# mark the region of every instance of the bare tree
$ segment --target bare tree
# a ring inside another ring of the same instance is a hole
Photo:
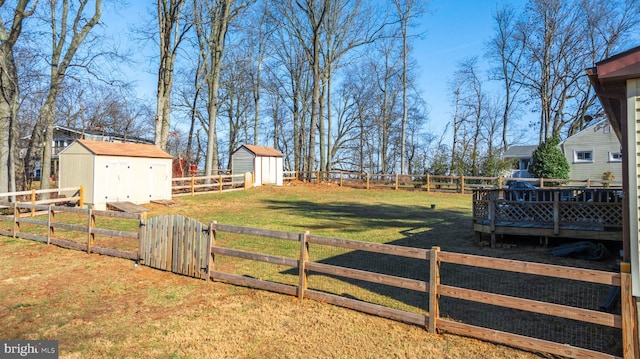
[[[42,135],[43,151],[41,164],[41,189],[48,189],[51,175],[52,151],[53,130],[56,110],[56,99],[60,91],[68,69],[74,64],[74,59],[80,47],[91,31],[99,22],[101,15],[102,0],[95,0],[93,10],[85,13],[89,0],[81,0],[76,4],[70,4],[70,0],[49,0],[49,17],[51,29],[51,52],[49,60],[50,75],[46,98],[41,108],[31,139],[26,159],[31,159],[29,153],[40,140]],[[89,55],[83,62],[82,66],[87,67],[92,59]]]
[[[250,4],[246,1],[224,0],[215,0],[201,1],[193,0],[195,26],[201,58],[201,63],[207,90],[207,132],[208,136],[205,166],[205,175],[212,175],[215,167],[216,171],[219,166],[219,159],[216,124],[216,119],[218,112],[218,92],[220,84],[220,75],[225,47],[225,41],[230,24],[239,13]]]
[[[157,95],[157,106],[155,124],[155,144],[162,149],[166,149],[171,120],[171,95],[174,78],[174,70],[176,57],[178,49],[181,43],[192,26],[187,20],[185,7],[188,0],[157,0],[157,12],[159,43],[159,57],[158,72]]]
[[[6,27],[4,19],[0,17],[0,192],[14,192],[16,188],[16,157],[18,119],[17,117],[19,104],[20,90],[18,83],[18,73],[15,61],[14,50],[22,32],[24,20],[33,14],[37,1],[33,5],[32,9],[27,9],[31,0],[20,0],[8,14],[12,19],[10,24]],[[0,8],[5,7],[5,0],[0,0]]]

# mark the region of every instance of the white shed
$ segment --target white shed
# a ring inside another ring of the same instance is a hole
[[[242,145],[231,154],[231,169],[233,175],[243,174],[247,172],[254,172],[254,186],[268,185],[273,185],[282,186],[283,182],[283,153],[274,148],[262,146],[248,145]]]
[[[171,200],[171,180],[172,156],[162,150],[155,145],[130,143],[119,143],[83,140],[77,140],[59,153],[59,186],[63,188],[83,185],[85,189],[85,203],[92,204],[95,209],[104,210],[108,202],[130,202],[136,204],[148,203],[152,200]]]

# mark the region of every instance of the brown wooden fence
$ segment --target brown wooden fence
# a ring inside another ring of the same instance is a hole
[[[260,229],[212,223],[208,226],[183,218],[148,220],[143,215],[65,207],[19,204],[22,208],[48,211],[47,219],[27,218],[6,215],[0,216],[0,222],[9,220],[12,230],[0,230],[0,235],[29,239],[80,250],[136,260],[169,270],[175,263],[190,264],[184,274],[202,277],[202,273],[212,279],[324,302],[395,320],[422,326],[434,333],[438,331],[467,336],[533,351],[573,358],[615,358],[622,354],[627,358],[637,358],[637,338],[632,335],[636,317],[630,290],[630,275],[628,266],[623,264],[621,273],[615,273],[441,251],[438,247],[427,249],[365,242],[313,235],[308,232],[298,233]],[[533,320],[534,315],[539,320],[551,322],[555,330],[576,322],[582,336],[586,334],[585,347],[568,343],[564,337],[541,337],[510,329]],[[571,299],[568,303],[501,292],[501,278],[510,274],[524,276],[516,293],[526,288],[558,281],[562,296]],[[621,311],[616,313],[604,312],[573,298],[588,296],[577,294],[572,290],[589,285],[596,286],[598,295],[620,288]],[[96,233],[136,240],[139,244],[138,251],[123,251],[96,246],[93,239]],[[181,238],[196,238],[196,234],[204,234],[183,248],[179,257],[153,254],[150,248],[168,246],[169,232]],[[137,230],[125,231],[97,228],[94,218],[101,217],[134,219],[139,225]],[[282,250],[288,255],[263,253],[232,247],[244,242],[224,239],[225,233],[236,237],[255,236],[263,248]],[[480,310],[491,319],[481,325],[455,315],[457,302],[463,302],[462,307],[489,306]],[[264,274],[253,276],[237,271],[262,264],[282,268],[273,279]],[[485,281],[498,285],[498,291],[467,285],[477,280],[461,281],[460,275],[476,275],[484,272]],[[55,221],[56,214],[65,211],[84,216],[86,225]],[[86,235],[86,242],[58,238],[53,231],[57,228],[62,228]],[[591,331],[597,331],[598,341],[623,342],[620,351],[608,349],[601,346],[591,347]],[[46,232],[28,233],[20,229],[22,223],[46,228]],[[323,278],[345,284],[337,290],[331,290],[322,283]],[[237,267],[224,259],[248,261],[251,265]],[[517,311],[513,318],[497,315],[502,309]],[[398,307],[385,301],[390,298],[402,302],[414,298]],[[504,322],[517,325],[506,330],[495,327]],[[389,264],[390,273],[377,268],[382,262]],[[285,245],[272,245],[271,240],[282,240]],[[150,240],[154,237],[167,237],[164,242]],[[383,302],[368,299],[372,296],[383,297]],[[412,266],[404,267],[404,261],[412,261]],[[357,267],[363,263],[370,263],[368,268]],[[189,261],[187,257],[200,259]],[[337,255],[326,254],[338,251]]]
[[[240,175],[224,175],[202,176],[197,176],[177,178],[172,178],[172,196],[176,197],[183,196],[193,196],[196,194],[201,194],[216,193],[239,190],[250,188],[252,187],[252,175],[242,174]]]
[[[622,183],[618,181],[583,179],[559,179],[488,177],[472,176],[455,176],[439,175],[375,174],[346,171],[284,171],[284,181],[300,180],[314,183],[327,182],[335,183],[339,185],[367,189],[419,189],[429,191],[436,191],[466,193],[475,189],[502,188],[506,182],[528,182],[539,188],[550,187],[575,187],[598,188],[621,187]]]

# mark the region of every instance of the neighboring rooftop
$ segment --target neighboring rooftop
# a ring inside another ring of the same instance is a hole
[[[521,146],[512,146],[507,149],[503,155],[503,158],[515,158],[530,157],[535,150],[538,146],[534,145],[525,145]]]
[[[244,147],[257,156],[272,157],[283,157],[283,153],[276,149],[272,147],[263,146],[249,145],[244,145],[240,147]]]

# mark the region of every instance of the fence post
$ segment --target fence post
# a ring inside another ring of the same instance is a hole
[[[438,255],[441,247],[435,246],[431,248],[430,253],[429,266],[430,264],[429,295],[429,332],[432,334],[437,334],[437,321],[439,317],[439,302],[438,304],[439,297],[438,290],[440,282],[440,267]]]
[[[50,204],[48,209],[48,213],[47,226],[48,227],[47,232],[47,244],[50,244],[50,241],[54,231],[54,227],[52,225],[52,220],[54,216],[54,213],[52,209],[52,204]]]
[[[339,176],[339,179],[340,187],[344,186],[343,185],[343,173],[341,170],[339,173],[340,178]]]
[[[495,248],[496,246],[495,221],[496,213],[496,206],[497,196],[492,191],[489,196],[488,214],[490,225],[491,244],[491,248]]]
[[[216,234],[215,229],[215,225],[218,223],[215,220],[210,222],[209,227],[209,257],[207,267],[208,272],[207,275],[207,280],[211,280],[211,273],[214,269],[215,260],[215,256],[213,252],[213,250],[215,246],[215,239],[216,241],[215,234]]]
[[[31,198],[31,204],[34,204],[35,206],[36,198],[36,190],[34,189],[32,189]],[[35,215],[35,208],[31,208],[31,215],[29,216],[34,217]]]
[[[301,302],[304,298],[304,292],[307,288],[307,278],[306,263],[309,257],[308,248],[307,236],[309,235],[309,230],[299,234],[300,250],[299,263],[298,261],[299,273],[298,298]]]
[[[539,186],[540,188],[544,188],[544,178],[540,178],[539,181]]]
[[[586,187],[589,188],[591,187],[591,181],[589,177],[586,181]]]
[[[369,173],[366,173],[366,189],[369,190],[370,188],[370,182]]]
[[[223,190],[223,180],[222,175],[219,175],[218,179],[219,183],[219,192],[222,192]],[[246,180],[247,176],[245,176],[245,180],[244,187],[245,191],[247,188],[247,182]],[[233,177],[232,180],[233,182]]]
[[[430,187],[431,183],[429,182],[431,182],[430,175],[431,174],[427,173],[426,186],[427,184],[427,190],[428,194],[430,191]]]
[[[84,208],[84,200],[85,190],[83,185],[82,184],[79,188],[79,198],[80,196],[79,202],[79,206],[80,208]]]
[[[461,177],[460,175],[460,183],[461,193],[464,194],[465,192],[465,182],[463,174]]]
[[[93,209],[89,209],[88,212],[88,223],[87,228],[88,232],[87,241],[87,253],[90,254],[91,252],[91,247],[94,243],[95,237],[95,235],[92,230],[95,226],[95,216],[93,213]]]
[[[395,174],[395,188],[396,192],[398,190],[399,180],[399,175],[397,174]]]
[[[18,201],[14,202],[14,215],[13,232],[13,236],[14,240],[16,237],[16,233],[18,229],[19,225],[19,223],[17,220],[17,218],[21,216],[20,215],[18,208]]]
[[[638,338],[637,313],[636,304],[631,292],[631,282],[630,263],[626,262],[620,263],[621,277],[621,305],[623,352],[623,358],[636,358],[640,355],[638,347]]]
[[[503,177],[501,176],[499,177],[498,178],[498,189],[502,189],[503,187]]]
[[[147,212],[141,212],[138,217],[139,221],[138,234],[138,242],[139,240],[138,249],[138,258],[136,263],[140,263],[140,259],[143,258],[145,264],[148,258],[145,258],[142,256],[146,253],[145,244],[146,244],[145,235],[146,231],[143,227],[147,226]]]
[[[191,180],[190,186],[191,196],[194,196],[195,184],[195,177],[193,176],[192,175]]]

